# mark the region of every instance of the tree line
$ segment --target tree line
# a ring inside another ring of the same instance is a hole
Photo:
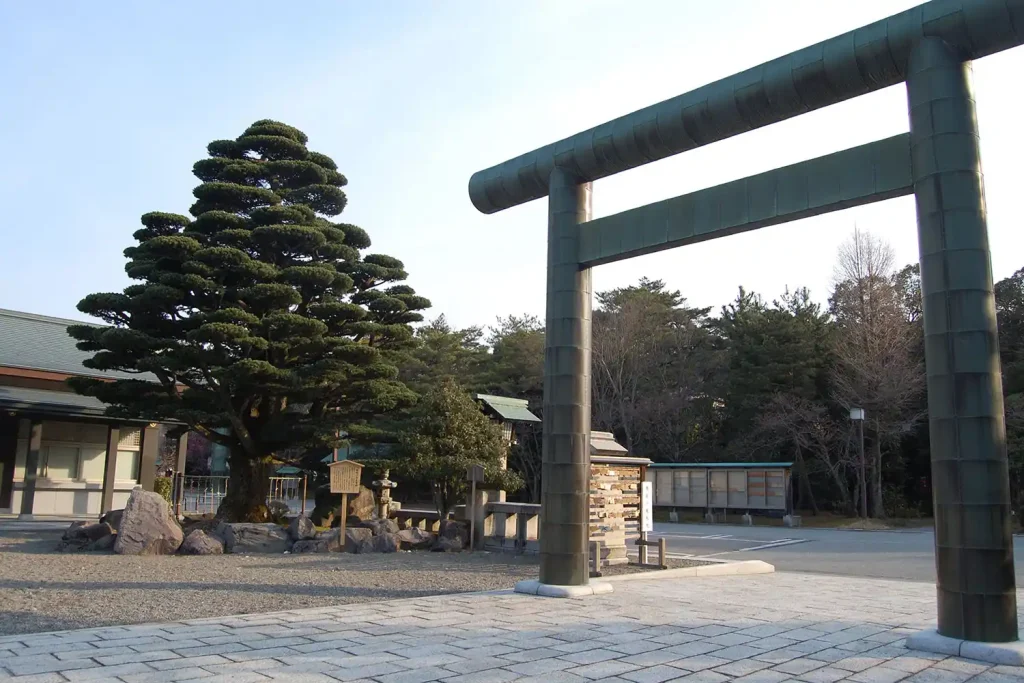
[[[920,275],[917,263],[896,268],[892,247],[870,232],[855,230],[837,253],[832,287],[826,305],[815,302],[806,287],[784,292],[772,300],[741,288],[735,299],[717,311],[689,306],[682,294],[659,280],[642,279],[635,285],[597,293],[593,319],[592,428],[613,432],[630,453],[660,462],[781,461],[793,462],[796,504],[800,509],[877,517],[931,515],[931,490]],[[491,328],[452,329],[441,316],[417,330],[417,346],[402,370],[407,385],[417,391],[445,377],[455,378],[465,389],[525,398],[539,415],[543,389],[543,324],[534,316],[501,317]],[[1023,269],[995,285],[1007,414],[1008,447],[1015,506],[1019,507],[1024,444],[1024,273]],[[540,426],[523,428],[508,462],[523,476],[525,500],[540,500]],[[850,408],[863,408],[864,462],[860,460],[858,426],[850,417]]]
[[[120,292],[88,294],[77,307],[107,325],[71,325],[68,332],[90,356],[86,367],[135,375],[115,382],[76,377],[73,388],[108,403],[107,414],[123,419],[162,420],[195,432],[228,449],[231,479],[219,515],[235,521],[266,521],[268,476],[282,461],[314,465],[331,449],[354,443],[388,446],[389,465],[431,489],[440,510],[448,509],[461,494],[466,462],[484,459],[489,479],[528,500],[540,500],[542,425],[524,425],[511,451],[469,398],[469,391],[523,398],[540,415],[543,395],[544,330],[542,321],[531,315],[500,317],[493,326],[453,329],[442,316],[423,322],[431,303],[407,285],[404,264],[393,256],[371,252],[368,231],[337,219],[347,205],[346,179],[332,158],[308,148],[306,134],[281,122],[260,119],[234,139],[214,140],[192,170],[200,181],[188,214],[148,212],[125,253],[131,285]],[[632,454],[661,462],[730,461],[793,461],[798,507],[876,516],[930,513],[929,471],[919,270],[916,264],[896,269],[891,247],[867,232],[856,231],[838,253],[828,305],[818,305],[804,287],[769,300],[741,288],[734,300],[717,312],[689,306],[682,294],[652,279],[597,294],[593,322],[593,428],[613,432]],[[996,285],[1014,503],[1018,506],[1024,443],[1024,269]],[[867,455],[862,468],[849,415],[850,407],[864,408]]]

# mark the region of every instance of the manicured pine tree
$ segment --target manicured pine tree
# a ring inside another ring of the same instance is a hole
[[[178,421],[229,449],[230,481],[218,516],[233,521],[266,521],[268,484],[274,455],[287,449],[336,447],[379,415],[414,404],[416,396],[398,380],[396,360],[412,342],[412,324],[431,303],[401,283],[408,277],[400,260],[381,254],[360,254],[371,245],[366,231],[354,225],[332,221],[346,206],[345,179],[331,158],[306,148],[307,136],[291,126],[261,119],[234,140],[216,140],[208,145],[209,156],[192,167],[200,181],[189,216],[148,212],[134,236],[139,245],[126,248],[126,272],[136,282],[119,293],[93,293],[79,302],[79,311],[102,319],[109,326],[72,325],[68,331],[82,350],[94,352],[87,367],[139,374],[138,378],[107,382],[77,378],[74,389],[109,403],[108,414],[125,418]]]

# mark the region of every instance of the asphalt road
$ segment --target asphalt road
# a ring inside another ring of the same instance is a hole
[[[756,559],[771,563],[779,570],[931,582],[935,580],[933,531],[929,528],[888,531],[857,531],[845,530],[658,523],[651,537],[666,537],[669,555],[679,557],[708,557],[718,559]],[[1024,585],[1024,538],[1015,536],[1015,563],[1019,585]]]

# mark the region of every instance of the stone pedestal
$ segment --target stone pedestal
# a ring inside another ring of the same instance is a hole
[[[542,583],[538,580],[525,580],[517,583],[514,588],[514,592],[542,597],[565,598],[577,598],[614,592],[612,583],[591,581],[582,585],[555,585]]]

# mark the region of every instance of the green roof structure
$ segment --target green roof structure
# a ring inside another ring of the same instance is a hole
[[[528,400],[484,394],[474,394],[472,398],[484,404],[487,410],[494,413],[503,420],[511,422],[541,422],[539,418],[528,410]]]

